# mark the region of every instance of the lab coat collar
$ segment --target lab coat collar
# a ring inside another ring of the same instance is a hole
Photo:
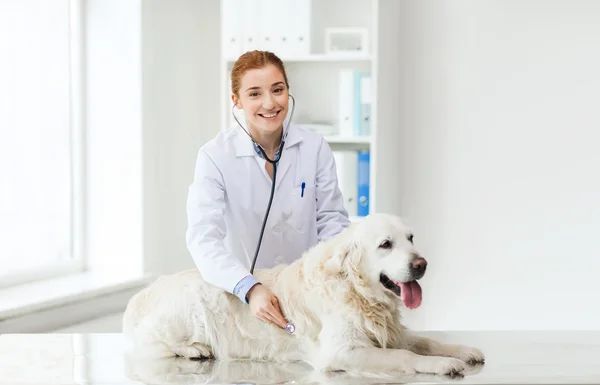
[[[256,152],[252,141],[246,132],[241,127],[236,127],[234,142],[235,145],[236,157],[255,156]],[[285,139],[284,151],[297,144],[303,140],[300,132],[294,124],[290,124],[287,135]],[[284,120],[284,127],[287,127],[288,119]],[[241,122],[246,129],[245,122],[241,120]]]

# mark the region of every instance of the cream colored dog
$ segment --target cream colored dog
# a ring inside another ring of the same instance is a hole
[[[317,370],[371,373],[428,373],[446,375],[460,375],[470,363],[483,363],[484,355],[477,349],[462,345],[443,344],[411,333],[401,324],[401,307],[416,308],[421,304],[421,288],[417,281],[425,274],[426,262],[413,246],[411,229],[398,217],[382,214],[374,214],[353,225],[337,236],[310,249],[297,262],[255,272],[255,276],[278,297],[283,316],[296,326],[293,334],[253,316],[248,306],[236,297],[205,282],[196,269],[160,278],[130,299],[123,320],[124,333],[131,346],[129,353],[139,356],[161,357],[178,356],[191,358],[240,359],[305,362]]]

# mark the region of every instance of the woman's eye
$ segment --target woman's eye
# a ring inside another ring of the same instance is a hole
[[[386,249],[390,249],[392,247],[392,243],[388,240],[385,240],[380,244],[379,248]]]
[[[283,91],[283,89],[281,88],[279,88],[274,91],[277,93],[279,93]]]

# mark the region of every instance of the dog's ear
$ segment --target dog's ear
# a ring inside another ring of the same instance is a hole
[[[333,273],[345,272],[357,274],[359,273],[358,267],[362,257],[362,247],[350,231],[346,231],[346,233],[340,236],[338,241],[332,248],[332,254],[330,259],[326,262],[325,267],[326,270]]]

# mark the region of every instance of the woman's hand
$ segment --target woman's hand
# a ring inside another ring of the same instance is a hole
[[[250,308],[253,315],[264,321],[272,323],[282,328],[285,328],[286,322],[281,312],[277,297],[267,288],[261,284],[255,284],[248,292],[246,297],[247,297]]]

